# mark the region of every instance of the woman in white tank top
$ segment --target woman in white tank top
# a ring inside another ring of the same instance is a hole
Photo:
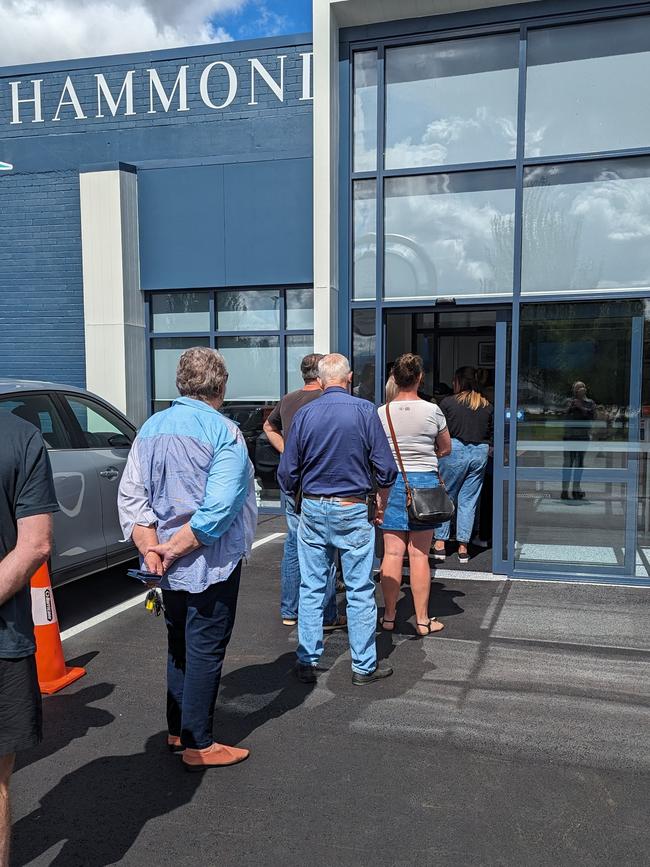
[[[398,358],[391,372],[397,391],[390,405],[390,414],[409,485],[421,488],[439,486],[438,459],[451,452],[451,443],[445,418],[439,407],[418,397],[418,389],[423,378],[423,366],[421,357],[409,353]],[[429,552],[435,527],[410,529],[406,504],[406,492],[401,472],[391,490],[382,525],[384,544],[384,555],[381,567],[381,583],[385,606],[382,627],[389,632],[395,628],[396,608],[400,592],[404,554],[408,551],[410,571],[410,582],[416,617],[416,630],[421,637],[441,630],[443,625],[430,617],[428,609],[431,580]],[[396,461],[397,457],[387,421],[386,404],[379,409],[379,415]]]

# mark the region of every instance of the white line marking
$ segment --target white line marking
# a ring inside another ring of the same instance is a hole
[[[61,641],[64,641],[85,631],[135,606],[144,602],[147,594],[145,592],[128,600],[110,608],[103,612],[91,618],[61,632]],[[252,548],[255,549],[286,534],[277,532],[269,535],[258,540],[253,543]]]
[[[112,607],[101,613],[77,625],[65,630],[61,633],[61,640],[63,641],[78,634],[135,606],[143,603],[147,594],[146,592],[124,602]]]
[[[252,545],[252,549],[256,549],[258,547],[285,535],[285,532],[277,532],[271,534],[256,541]]]

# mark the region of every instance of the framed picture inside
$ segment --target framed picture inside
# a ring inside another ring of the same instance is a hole
[[[495,365],[495,342],[480,342],[478,345],[478,367],[493,368]]]

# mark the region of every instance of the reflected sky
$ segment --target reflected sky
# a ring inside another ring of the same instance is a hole
[[[454,164],[515,158],[518,70],[517,69],[517,37],[513,34],[395,48],[386,51],[386,168]]]
[[[526,172],[524,196],[524,237],[522,271],[522,292],[550,292],[621,288],[644,288],[650,286],[650,159],[641,158],[568,166],[539,167]]]
[[[363,300],[374,299],[376,294],[376,185],[374,180],[355,181],[353,188],[354,204],[354,278],[353,282],[354,296],[355,300]]]
[[[373,51],[357,52],[354,56],[354,104],[353,167],[354,171],[371,171],[375,169],[377,164],[377,52]]]
[[[385,228],[385,293],[387,298],[449,296],[512,292],[514,207],[513,172],[507,170],[503,172],[477,172],[469,174],[427,176],[386,179]]]

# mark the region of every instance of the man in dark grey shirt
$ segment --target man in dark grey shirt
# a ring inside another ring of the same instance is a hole
[[[0,867],[7,867],[9,860],[10,815],[9,806],[9,784],[16,752],[39,743],[42,737],[41,702],[35,663],[35,648],[29,584],[32,575],[50,556],[52,532],[52,513],[58,510],[50,464],[41,433],[34,426],[5,410],[0,410],[0,437],[2,441],[0,452]]]
[[[301,360],[301,373],[304,383],[303,388],[289,393],[282,398],[272,411],[264,424],[264,431],[274,448],[281,454],[284,450],[284,443],[296,412],[305,405],[322,396],[323,392],[318,381],[318,364],[323,356],[319,354],[309,354]],[[280,606],[283,625],[295,626],[297,622],[300,584],[300,571],[297,548],[297,535],[299,520],[294,497],[285,496],[285,516],[287,524],[287,532],[281,569],[281,599]],[[344,627],[347,622],[345,617],[338,615],[336,600],[336,579],[334,570],[330,578],[324,612],[324,630],[329,631]]]

